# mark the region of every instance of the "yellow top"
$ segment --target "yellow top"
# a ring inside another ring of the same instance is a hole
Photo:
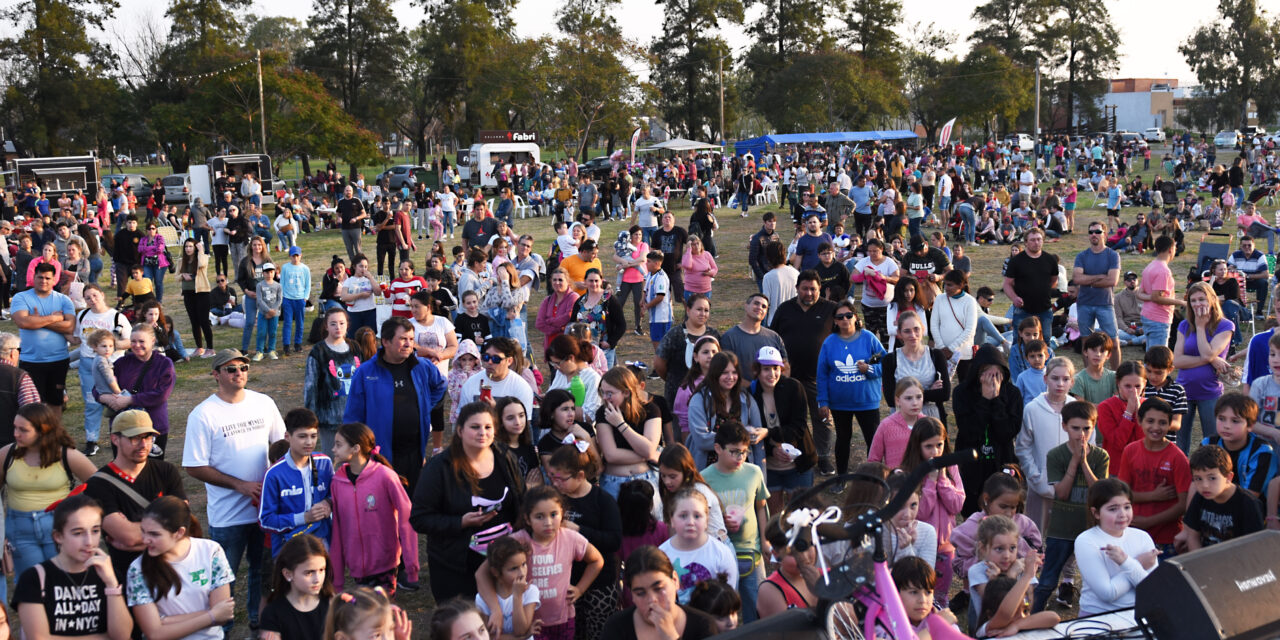
[[[5,477],[5,483],[7,491],[7,507],[16,511],[42,511],[54,502],[66,498],[70,490],[66,472],[61,461],[44,468],[29,466],[20,456],[15,458]]]
[[[130,295],[135,296],[145,295],[154,293],[154,286],[151,279],[145,277],[140,280],[136,280],[132,278],[126,281],[125,292]]]

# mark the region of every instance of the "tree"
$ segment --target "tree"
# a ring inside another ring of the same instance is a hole
[[[950,92],[952,104],[958,111],[957,117],[966,125],[980,126],[989,131],[991,120],[998,117],[1011,122],[1021,113],[1034,104],[1033,86],[1034,80],[1033,73],[1016,65],[1011,59],[990,45],[981,45],[973,48],[956,69],[956,82],[951,84]]]
[[[844,130],[873,128],[886,117],[900,112],[904,106],[897,83],[888,79],[879,71],[870,67],[861,55],[838,49],[831,49],[795,57],[792,63],[773,76],[759,99],[759,109],[773,127],[780,131]]]
[[[949,43],[955,40],[954,34],[938,30],[933,24],[925,25],[916,24],[911,30],[909,37],[911,45],[905,50],[903,81],[908,110],[913,120],[924,128],[926,140],[933,140],[936,134],[947,120],[958,115],[952,103],[951,96],[956,83],[960,62],[953,57],[945,57],[943,53]]]
[[[9,57],[7,86],[4,92],[4,114],[16,138],[32,152],[40,154],[82,153],[96,143],[101,111],[100,100],[108,99],[116,93],[105,78],[112,61],[109,51],[92,39],[92,33],[101,31],[104,19],[118,7],[116,0],[22,0],[0,12],[5,22],[17,26],[18,35],[0,41]]]
[[[169,39],[184,55],[205,57],[216,51],[225,51],[238,45],[240,40],[226,38],[227,34],[243,33],[243,27],[239,18],[247,12],[252,0],[171,0],[166,15],[172,22]]]
[[[503,128],[509,123],[510,110],[502,107],[505,103],[495,98],[508,90],[506,86],[511,80],[500,62],[512,59],[511,45],[514,41],[507,24],[507,15],[514,7],[514,0],[423,0],[422,5],[427,13],[426,32],[417,55],[427,56],[430,61],[429,70],[425,80],[432,99],[441,105],[441,116],[457,141],[470,142],[481,128]]]
[[[291,60],[304,43],[295,36],[304,31],[304,24],[294,18],[282,16],[252,16],[245,38],[245,45],[248,50],[274,50],[283,53],[286,60]]]
[[[619,26],[610,12],[620,0],[569,0],[557,12],[557,25],[566,37],[558,40],[555,46],[555,102],[561,106],[560,123],[561,134],[574,143],[571,155],[584,160],[593,133],[608,132],[617,133],[630,127],[638,114],[635,108],[637,79],[624,64],[623,54],[629,52],[638,58],[640,48],[623,38]]]
[[[393,94],[383,89],[393,84],[401,72],[401,63],[407,51],[408,38],[400,28],[387,0],[315,0],[307,31],[312,37],[297,57],[299,63],[324,81],[325,86],[339,101],[343,109],[368,127],[385,132],[392,127],[396,108],[389,99]]]
[[[897,78],[901,71],[901,42],[895,30],[903,11],[901,0],[849,0],[846,39],[851,49],[862,54],[868,65],[883,72],[886,77]]]
[[[1065,84],[1060,84],[1061,98],[1065,105],[1066,122],[1069,127],[1079,121],[1091,120],[1097,113],[1096,99],[1107,92],[1109,74],[1118,68],[1119,35],[1111,19],[1104,0],[1058,0],[1047,25],[1039,34],[1039,49],[1044,52],[1051,67],[1067,74]],[[1080,118],[1076,117],[1076,110],[1084,112]]]
[[[778,62],[784,64],[794,55],[830,47],[834,44],[832,35],[828,32],[826,19],[830,13],[839,13],[842,2],[826,3],[817,0],[753,0],[749,5],[759,5],[762,9],[761,14],[748,26],[748,32],[754,36],[761,48],[773,54]]]
[[[989,0],[984,4],[977,6],[972,13],[972,18],[980,25],[967,39],[975,45],[988,44],[1017,63],[1029,67],[1034,65],[1041,55],[1038,35],[1053,6],[1044,0]]]
[[[1198,28],[1186,42],[1179,46],[1179,51],[1195,73],[1203,91],[1227,104],[1236,125],[1242,127],[1247,124],[1250,98],[1256,102],[1258,122],[1269,122],[1280,109],[1280,70],[1276,67],[1280,56],[1280,19],[1271,18],[1258,9],[1256,0],[1219,0],[1218,11],[1219,19]]]
[[[727,72],[732,63],[728,46],[722,38],[712,35],[724,21],[740,25],[743,18],[742,0],[656,0],[663,13],[663,35],[656,38],[650,46],[650,52],[656,61],[650,74],[660,96],[659,106],[672,133],[690,137],[719,136],[719,86],[716,78],[717,64],[723,61],[723,67]],[[725,126],[729,127],[733,117],[731,84],[725,82]]]

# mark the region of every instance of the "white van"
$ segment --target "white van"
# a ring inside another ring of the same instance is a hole
[[[469,171],[463,172],[460,177],[468,180],[470,185],[485,188],[497,189],[498,184],[497,177],[494,173],[494,167],[500,163],[517,164],[521,165],[531,162],[535,165],[541,165],[539,144],[511,142],[512,143],[488,143],[472,145],[469,150]]]
[[[1014,133],[1006,136],[1004,142],[1013,148],[1016,148],[1024,152],[1030,152],[1035,150],[1035,142],[1031,135],[1023,133]]]

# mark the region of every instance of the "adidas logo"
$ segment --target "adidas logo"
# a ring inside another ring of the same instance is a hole
[[[856,360],[851,355],[847,355],[843,362],[837,361],[833,365],[843,374],[835,376],[835,382],[860,382],[866,380],[866,376],[859,371]]]

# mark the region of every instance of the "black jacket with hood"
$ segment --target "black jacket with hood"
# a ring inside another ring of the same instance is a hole
[[[1021,427],[1024,402],[1015,384],[1011,379],[1005,355],[992,345],[984,345],[975,354],[965,379],[956,386],[953,395],[956,430],[955,450],[978,449],[978,460],[960,465],[960,471],[966,494],[966,500],[962,512],[965,517],[981,509],[981,488],[991,474],[999,472],[1004,464],[1018,462],[1014,450],[1014,441]],[[1003,377],[998,396],[989,400],[982,394],[981,373],[989,364],[1000,367]]]

